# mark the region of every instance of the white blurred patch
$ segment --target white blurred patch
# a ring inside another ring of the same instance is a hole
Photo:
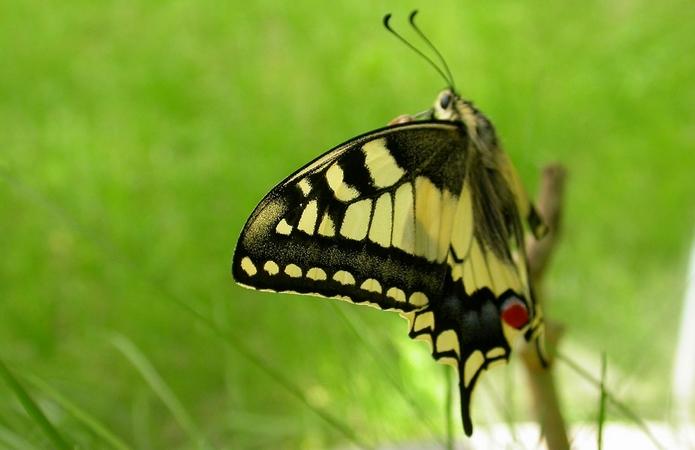
[[[691,249],[690,260],[686,280],[686,289],[680,329],[674,360],[672,388],[674,411],[674,416],[679,435],[679,448],[695,448],[695,435],[691,426],[690,409],[693,402],[693,389],[695,385],[695,241]]]
[[[469,439],[457,439],[454,446],[454,450],[474,450],[511,449],[534,450],[547,448],[545,442],[539,440],[539,429],[536,423],[519,423],[514,426],[513,434],[507,424],[500,424],[488,427],[478,425],[474,430],[473,436]],[[650,439],[646,437],[643,431],[633,424],[613,423],[604,423],[603,436],[603,448],[607,450],[618,449],[643,450],[654,450],[659,448]],[[596,450],[597,446],[596,423],[580,424],[572,426],[569,435],[571,450]],[[664,449],[678,449],[678,438],[670,424],[651,422],[647,422],[647,426],[654,437]],[[411,441],[397,444],[389,444],[376,447],[380,450],[433,450],[442,448],[442,441],[425,441],[415,442]],[[342,447],[347,449],[352,447]]]

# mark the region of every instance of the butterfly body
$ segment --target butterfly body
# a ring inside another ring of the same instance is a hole
[[[471,435],[470,395],[480,374],[492,364],[508,359],[512,345],[519,335],[531,341],[542,333],[542,321],[529,284],[524,251],[524,227],[526,223],[536,235],[542,234],[542,225],[499,141],[491,122],[469,102],[460,98],[451,88],[441,92],[431,110],[347,141],[307,164],[271,190],[248,219],[237,245],[232,266],[233,276],[240,284],[259,289],[320,295],[399,312],[410,321],[410,337],[429,341],[435,359],[458,367],[464,430]]]

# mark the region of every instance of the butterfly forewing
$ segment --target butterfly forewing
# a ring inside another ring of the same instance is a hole
[[[527,322],[533,319],[530,329],[541,326],[533,304],[526,271],[520,206],[528,215],[528,201],[503,181],[500,172],[514,170],[510,165],[489,171],[480,160],[480,148],[471,149],[469,137],[461,121],[425,121],[393,126],[359,136],[317,158],[274,188],[254,210],[239,238],[233,262],[233,275],[240,284],[260,289],[314,294],[399,311],[410,321],[410,337],[424,339],[431,344],[433,358],[458,368],[464,431],[471,435],[470,395],[480,374],[493,363],[508,360],[514,332],[528,328]],[[507,304],[511,304],[511,321],[520,325],[514,329],[501,320]],[[473,150],[478,159],[470,158]]]
[[[238,282],[248,286],[276,291],[291,291],[343,298],[356,303],[365,303],[406,312],[425,306],[431,298],[441,297],[444,279],[448,269],[447,258],[455,213],[464,178],[467,143],[464,129],[450,122],[420,122],[381,129],[354,139],[328,152],[275,187],[258,206],[246,224],[236,250],[233,265],[233,273]]]

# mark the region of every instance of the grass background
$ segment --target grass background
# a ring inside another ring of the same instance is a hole
[[[424,344],[409,342],[402,319],[376,311],[302,297],[257,293],[234,286],[228,268],[238,232],[256,203],[278,181],[317,154],[350,137],[383,125],[394,116],[427,108],[443,84],[433,71],[380,28],[381,14],[394,11],[393,25],[405,31],[407,14],[417,3],[380,0],[372,3],[300,1],[213,2],[209,1],[1,1],[0,11],[0,355],[67,440],[84,448],[119,447],[69,411],[74,407],[134,448],[321,448],[350,441],[310,408],[327,411],[362,441],[372,444],[442,436],[445,428],[443,369],[431,362]],[[420,23],[447,58],[461,91],[490,116],[530,190],[535,189],[540,166],[560,160],[570,171],[564,238],[548,278],[548,315],[568,325],[567,352],[597,368],[602,350],[609,356],[609,386],[645,419],[664,419],[668,413],[671,358],[680,310],[685,262],[695,220],[695,82],[695,42],[692,38],[695,8],[691,1],[589,1],[574,3],[505,0],[491,4],[469,1],[442,1],[421,11]],[[524,381],[498,368],[477,395],[473,419],[480,425],[505,415],[528,420],[526,403],[516,399]],[[41,430],[3,383],[0,387],[0,444],[16,448],[49,447]],[[599,391],[567,382],[562,394],[571,421],[593,420]],[[312,408],[297,400],[276,377],[287,379]],[[259,368],[253,354],[277,372]]]

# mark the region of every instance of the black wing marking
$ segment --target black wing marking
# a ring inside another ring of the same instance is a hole
[[[463,183],[468,140],[464,128],[451,122],[428,121],[411,123],[377,130],[351,140],[331,150],[292,175],[273,189],[257,207],[245,225],[235,251],[232,272],[236,280],[243,285],[275,291],[291,291],[338,298],[406,312],[425,306],[429,300],[442,296],[443,281],[448,269],[446,260],[451,230],[451,221]],[[437,211],[425,211],[434,204]]]

